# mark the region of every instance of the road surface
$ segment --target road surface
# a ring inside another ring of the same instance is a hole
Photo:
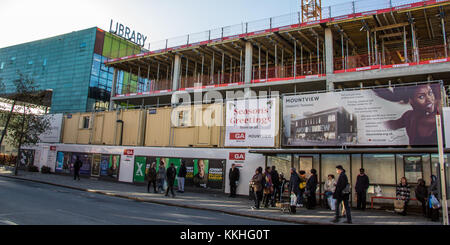
[[[224,213],[191,209],[148,203],[80,191],[32,182],[5,178],[0,178],[0,225],[281,225],[290,223],[285,223],[239,216],[228,215]]]

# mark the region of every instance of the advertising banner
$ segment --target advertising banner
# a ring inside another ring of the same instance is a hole
[[[136,156],[135,159],[134,173],[133,180],[136,183],[141,183],[145,182],[145,178],[146,162],[146,157],[138,156]]]
[[[57,160],[55,170],[55,172],[59,173],[63,172],[64,160],[64,152],[58,152],[57,155]]]
[[[61,130],[62,128],[63,114],[47,114],[49,115],[44,115],[45,118],[48,118],[50,124],[48,130],[41,134],[40,138],[40,142],[47,143],[58,143],[60,142]]]
[[[120,162],[120,155],[101,155],[100,171],[100,175],[102,176],[106,176],[117,179],[118,178],[118,174]]]
[[[225,146],[236,147],[275,147],[276,121],[276,99],[273,98],[269,99],[232,100],[226,101],[226,131]]]
[[[442,111],[441,104],[441,84],[437,83],[421,84],[410,86],[402,86],[391,88],[384,88],[300,95],[287,96],[283,97],[283,131],[282,146],[320,146],[363,145],[437,145],[435,116],[438,111]]]
[[[222,160],[212,159],[214,160],[209,160],[209,166],[208,181],[207,186],[210,188],[217,189],[221,189],[224,178],[224,166],[226,161]]]
[[[207,188],[208,180],[209,160],[200,159],[196,159],[192,162],[194,162],[193,176],[193,180],[194,186],[198,187]]]

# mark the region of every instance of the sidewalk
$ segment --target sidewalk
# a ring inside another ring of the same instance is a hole
[[[278,209],[274,208],[255,210],[250,209],[253,203],[247,197],[229,198],[227,194],[201,193],[176,193],[176,198],[166,197],[162,194],[147,193],[146,186],[138,186],[130,184],[97,180],[88,178],[82,178],[81,181],[74,181],[73,177],[53,174],[45,174],[20,171],[18,176],[14,176],[11,170],[0,167],[0,178],[13,178],[55,185],[58,186],[96,193],[141,201],[173,206],[221,212],[229,214],[257,218],[261,218],[261,225],[265,224],[264,219],[301,224],[333,225],[332,221],[335,212],[318,207],[314,210],[308,210],[304,208],[297,209],[297,214],[293,215],[287,213],[283,213]],[[365,211],[352,210],[352,214],[353,224],[358,225],[440,225],[440,222],[432,222],[418,214],[409,214],[406,216],[395,215],[393,211],[383,210],[372,210],[368,209]],[[345,221],[344,217],[341,222]],[[343,223],[338,224],[347,225]]]

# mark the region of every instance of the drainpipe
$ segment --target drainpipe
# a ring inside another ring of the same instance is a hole
[[[123,133],[124,121],[122,120],[118,120],[115,122],[120,123],[121,123],[121,134],[120,138],[121,136],[120,141],[120,146],[122,146],[123,138]]]

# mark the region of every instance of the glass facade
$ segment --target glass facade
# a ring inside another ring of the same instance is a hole
[[[18,78],[19,73],[32,77],[41,90],[52,89],[52,96],[51,113],[80,112],[108,109],[114,71],[103,64],[109,58],[115,58],[140,53],[140,47],[95,27],[54,37],[0,49],[0,79],[5,85],[6,93],[11,93],[15,91],[14,80]],[[137,78],[128,79],[128,73],[125,73],[124,77],[130,82],[123,85],[132,89],[138,86]]]

